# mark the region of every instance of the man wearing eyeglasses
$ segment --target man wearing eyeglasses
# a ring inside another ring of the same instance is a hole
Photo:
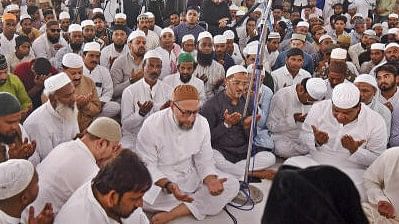
[[[201,113],[208,121],[211,132],[211,142],[214,149],[214,157],[216,161],[216,166],[223,171],[234,175],[240,179],[244,176],[249,136],[250,127],[252,119],[251,113],[253,109],[252,103],[249,103],[246,116],[243,115],[245,104],[245,94],[249,86],[249,80],[246,68],[240,65],[236,65],[229,68],[227,71],[225,82],[226,87],[224,91],[219,93],[207,101],[201,109]],[[253,155],[256,155],[254,163],[254,171],[249,174],[256,178],[271,178],[272,172],[266,169],[275,163],[275,156],[271,153],[271,149],[268,149],[254,145],[253,150]],[[251,165],[253,163],[254,156],[251,160]],[[258,120],[261,115],[257,115]]]
[[[36,57],[42,57],[46,58],[51,62],[54,67],[55,64],[55,56],[58,50],[65,46],[69,45],[68,44],[65,40],[60,34],[61,28],[60,30],[59,24],[56,20],[51,20],[47,22],[46,27],[46,32],[47,33],[43,34],[32,43],[32,50],[33,50]]]
[[[214,215],[219,213],[227,203],[237,195],[239,187],[237,179],[228,177],[215,168],[211,143],[211,136],[208,123],[204,117],[198,114],[200,106],[199,94],[196,88],[190,85],[178,85],[173,92],[173,100],[170,108],[152,114],[144,123],[138,135],[136,148],[137,152],[146,164],[154,181],[154,185],[144,197],[145,202],[143,208],[148,211],[159,212],[152,217],[151,223],[166,223],[179,217],[192,215],[198,220],[202,220],[208,215]]]

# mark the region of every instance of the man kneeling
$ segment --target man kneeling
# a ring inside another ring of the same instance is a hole
[[[154,181],[154,186],[145,196],[144,210],[155,212],[163,211],[152,217],[152,224],[162,224],[183,216],[193,215],[196,219],[201,220],[207,215],[215,215],[221,211],[225,205],[237,195],[239,188],[238,180],[231,178],[222,178],[222,174],[215,169],[209,126],[207,120],[198,113],[200,105],[199,96],[196,88],[190,85],[181,85],[176,87],[173,93],[173,101],[170,108],[154,113],[146,119],[138,135],[137,146],[137,152],[147,165]]]

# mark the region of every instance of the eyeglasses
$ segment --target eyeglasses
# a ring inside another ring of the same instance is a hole
[[[57,32],[59,33],[61,30],[62,29],[50,29],[50,31],[54,33]]]
[[[231,82],[231,83],[236,86],[243,85],[241,86],[247,87],[249,86],[249,82],[247,81],[241,81],[233,79],[229,81]]]
[[[199,111],[198,110],[194,111],[184,110],[179,107],[176,103],[173,103],[176,107],[181,113],[183,116],[190,117],[193,115],[194,115],[194,116],[198,114]]]

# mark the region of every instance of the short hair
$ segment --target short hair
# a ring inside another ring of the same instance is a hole
[[[252,21],[256,23],[257,21],[257,20],[251,17],[248,17],[247,22],[248,23],[250,21]]]
[[[50,15],[54,15],[52,9],[47,9],[43,11],[43,17],[47,17],[45,16],[52,14]]]
[[[303,59],[304,55],[304,54],[302,50],[298,48],[292,48],[288,50],[286,58],[288,59],[289,57],[294,56],[298,56],[298,55],[302,57]]]
[[[347,18],[346,17],[342,15],[339,15],[334,18],[334,23],[339,20],[344,21],[344,23],[347,23]]]
[[[309,77],[307,78],[302,79],[302,82],[301,80],[300,84],[304,89],[305,93],[307,93],[308,92],[306,86],[307,83],[310,78]]]
[[[279,4],[275,4],[277,5],[274,5],[272,10],[279,9],[279,10],[283,10],[283,6]]]
[[[39,7],[35,5],[30,5],[32,6],[28,6],[27,9],[27,13],[31,16],[33,16],[34,13],[39,10]]]
[[[292,22],[292,26],[295,27],[296,27],[299,22],[303,21],[303,19],[299,18],[298,19],[294,19]]]
[[[279,21],[278,23],[281,28],[285,30],[286,29],[288,28],[287,23],[284,21]]]
[[[398,74],[397,63],[393,63],[389,62],[391,63],[387,63],[380,66],[376,68],[375,72],[376,76],[377,76],[377,75],[380,71],[384,71],[389,72],[393,74],[395,75],[393,76],[397,76]]]
[[[197,11],[198,14],[200,11],[198,7],[196,6],[190,6],[186,8],[188,9],[185,10],[186,14],[189,10],[193,10]]]
[[[105,16],[103,14],[99,13],[95,13],[92,18],[93,22],[95,19],[100,19],[104,21],[105,21]]]
[[[133,152],[127,149],[123,149],[118,156],[102,168],[100,170],[96,176],[92,181],[92,186],[98,191],[102,194],[106,194],[113,190],[117,192],[121,198],[124,193],[133,191],[134,192],[144,192],[148,190],[152,185],[152,179],[150,174],[146,166],[138,156]]]
[[[112,29],[114,31],[120,30],[125,32],[127,35],[127,31],[124,25],[119,25],[121,24],[117,25],[114,25]]]
[[[171,11],[173,12],[169,13],[169,17],[173,15],[175,15],[179,16],[179,13],[176,11]]]
[[[40,58],[36,58],[33,62],[33,70],[39,75],[49,75],[51,67],[51,64],[47,58],[39,57]]]
[[[46,28],[50,28],[48,27],[55,25],[59,26],[59,23],[55,20],[51,20],[46,23]]]
[[[16,45],[16,49],[20,47],[22,44],[27,43],[31,43],[29,38],[26,36],[24,35],[20,35],[15,38]]]

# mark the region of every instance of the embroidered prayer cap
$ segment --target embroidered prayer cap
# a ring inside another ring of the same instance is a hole
[[[83,51],[84,52],[92,51],[99,52],[101,51],[101,47],[99,43],[95,42],[90,42],[88,44],[87,42],[84,46]]]
[[[281,35],[277,32],[270,32],[268,36],[268,39],[281,39]]]
[[[239,7],[237,5],[233,4],[229,6],[229,10],[232,11],[238,11],[239,9]]]
[[[319,43],[320,43],[324,40],[326,39],[330,39],[333,40],[331,36],[326,34],[322,35],[319,39]]]
[[[384,51],[385,49],[385,44],[381,43],[372,43],[370,49],[373,50],[379,50]]]
[[[16,113],[21,111],[21,105],[18,99],[13,95],[7,92],[0,92],[0,106],[1,104],[0,111],[0,116],[4,116]]]
[[[210,38],[211,40],[213,39],[212,34],[207,31],[202,31],[204,32],[199,33],[197,40],[197,42],[198,42],[204,38]]]
[[[151,12],[145,12],[145,14],[149,17],[147,18],[151,19],[155,18],[155,15]]]
[[[3,70],[8,68],[6,57],[4,55],[0,54],[0,69]]]
[[[137,18],[137,21],[146,20],[148,19],[148,15],[144,13],[140,14]]]
[[[180,53],[178,57],[178,61],[177,59],[179,66],[181,63],[190,62],[195,63],[195,60],[193,56],[189,53]]]
[[[99,13],[104,14],[104,13],[103,9],[99,8],[94,8],[92,12],[93,12],[93,14]]]
[[[186,34],[188,35],[184,35],[182,39],[182,43],[183,43],[189,40],[193,40],[195,43],[195,37],[191,34]]]
[[[79,68],[83,67],[84,63],[82,57],[80,55],[73,53],[68,53],[64,55],[62,61],[62,65],[68,68]]]
[[[120,19],[126,20],[127,19],[127,15],[124,13],[117,13],[115,16],[115,20]]]
[[[305,27],[309,28],[309,23],[304,21],[300,21],[300,23],[299,21],[296,27]]]
[[[384,26],[380,23],[375,23],[372,27],[372,29],[375,29],[377,27],[382,27]]]
[[[363,15],[360,13],[355,13],[352,17],[352,19],[357,17],[362,18],[363,18]]]
[[[334,87],[332,94],[332,103],[337,107],[341,109],[348,109],[352,108],[358,104],[360,99],[360,92],[358,88],[353,84],[349,82],[345,83],[341,83]]]
[[[342,34],[338,36],[337,41],[339,43],[349,45],[351,44],[351,38],[350,36],[345,34]]]
[[[227,42],[227,38],[223,35],[216,35],[214,38],[214,44],[226,44]]]
[[[127,42],[129,43],[133,40],[138,37],[141,37],[146,38],[146,36],[144,32],[140,30],[137,30],[133,31],[129,34]]]
[[[236,16],[243,16],[247,13],[246,12],[240,9],[240,10],[237,11]]]
[[[55,75],[49,77],[44,81],[44,85],[45,89],[44,91],[46,94],[57,91],[58,90],[62,88],[68,84],[71,83],[71,80],[66,73],[62,72]]]
[[[354,79],[354,83],[367,83],[374,87],[376,89],[378,89],[378,85],[376,80],[374,76],[367,74],[362,74],[358,76],[357,76],[355,80]]]
[[[347,56],[347,50],[346,50],[342,48],[336,48],[332,50],[330,58],[335,59],[342,60],[346,60]]]
[[[233,75],[237,73],[243,73],[248,74],[248,72],[246,68],[244,66],[240,65],[233,65],[235,66],[231,66],[227,71],[226,74],[226,78],[228,78],[228,77]]]
[[[99,117],[91,123],[89,127],[87,128],[87,132],[99,138],[101,138],[109,141],[118,142],[120,141],[122,136],[121,129],[120,125],[114,120],[110,118],[106,117]]]
[[[28,19],[32,20],[31,16],[28,14],[22,14],[20,17],[20,22],[21,22],[26,19]]]
[[[306,41],[306,36],[302,34],[297,33],[293,33],[291,39],[292,40],[300,40],[304,42]]]
[[[179,85],[174,89],[173,94],[173,101],[175,102],[187,100],[199,100],[199,93],[195,86],[183,84],[185,85]]]
[[[365,35],[372,36],[376,36],[376,32],[374,30],[370,29],[366,30],[362,33]]]
[[[85,20],[81,22],[81,27],[83,28],[87,26],[95,26],[95,25],[93,21],[94,20]]]
[[[33,164],[27,160],[21,159],[11,159],[0,164],[0,200],[8,199],[20,193],[26,189],[29,185],[33,178],[35,170]]]
[[[226,30],[223,34],[226,38],[228,40],[234,40],[235,39],[235,35],[233,31],[231,30]]]
[[[4,13],[2,17],[2,20],[3,22],[8,20],[12,20],[16,21],[17,19],[15,15],[11,13]]]
[[[82,28],[81,25],[77,24],[71,24],[68,28],[68,33],[77,32],[82,32]]]
[[[320,78],[310,78],[306,83],[306,89],[308,93],[313,99],[317,100],[321,100],[324,98],[327,91],[327,86],[326,81]]]
[[[161,30],[160,36],[161,35],[162,36],[166,33],[171,33],[174,37],[174,34],[173,29],[172,29],[168,27],[164,28]]]
[[[161,58],[158,52],[154,50],[150,50],[146,52],[144,56],[144,60],[143,58],[144,62],[146,59],[152,58],[156,58],[161,60]]]
[[[59,16],[59,20],[70,19],[70,14],[67,12],[64,11],[60,13]]]

